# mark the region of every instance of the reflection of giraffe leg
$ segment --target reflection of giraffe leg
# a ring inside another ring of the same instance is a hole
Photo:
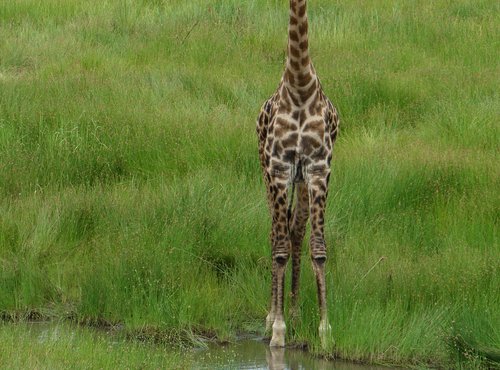
[[[286,349],[282,348],[271,347],[266,350],[266,357],[268,368],[271,370],[283,370],[287,368],[285,358],[285,350]]]
[[[292,272],[291,295],[291,306],[290,313],[293,321],[297,320],[299,315],[298,308],[299,281],[300,279],[300,266],[302,243],[305,233],[309,210],[307,186],[303,183],[299,183],[297,189],[297,202],[295,207],[290,225],[290,230],[292,249]]]
[[[331,328],[328,320],[326,298],[325,265],[326,259],[326,246],[324,238],[324,217],[327,193],[328,180],[329,176],[329,170],[325,176],[316,176],[310,179],[309,186],[309,203],[311,219],[311,230],[310,247],[313,269],[316,277],[317,287],[318,302],[320,314],[320,321],[319,332],[322,345],[325,348],[331,339]]]
[[[274,300],[275,314],[274,322],[272,327],[273,331],[272,338],[270,344],[272,346],[284,346],[285,342],[285,327],[283,307],[284,309],[284,282],[286,266],[290,253],[291,248],[287,220],[287,178],[281,178],[275,177],[270,183],[271,194],[273,203],[272,212],[272,228],[273,232],[272,248],[273,270],[273,284],[276,288]]]

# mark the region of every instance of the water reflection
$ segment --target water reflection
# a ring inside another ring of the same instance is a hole
[[[361,365],[335,361],[328,361],[314,357],[303,351],[294,349],[280,348],[271,348],[261,340],[257,339],[241,341],[227,346],[221,346],[211,345],[208,350],[201,351],[197,352],[193,359],[195,369],[259,369],[282,370],[324,370],[328,369],[347,370],[387,370],[388,368]]]

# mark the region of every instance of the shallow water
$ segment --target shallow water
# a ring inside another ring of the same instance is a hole
[[[242,339],[230,344],[224,345],[208,342],[206,347],[179,352],[172,349],[172,354],[186,359],[187,366],[191,369],[259,369],[282,370],[321,370],[325,369],[352,370],[387,370],[387,367],[363,365],[340,361],[329,361],[315,357],[303,350],[290,348],[272,348],[261,338],[256,337]],[[48,343],[56,341],[66,341],[78,335],[83,331],[92,331],[95,338],[105,336],[110,345],[127,342],[119,332],[107,333],[101,330],[95,330],[54,323],[34,323],[28,325],[30,333],[41,343]],[[154,351],[162,348],[152,344],[150,349]]]
[[[314,357],[306,352],[298,349],[282,348],[271,348],[260,338],[242,340],[226,346],[214,345],[209,345],[208,349],[198,351],[193,358],[196,369],[248,369],[295,370],[321,370],[325,369],[354,370],[386,370],[389,368],[362,365],[339,361],[328,361]]]

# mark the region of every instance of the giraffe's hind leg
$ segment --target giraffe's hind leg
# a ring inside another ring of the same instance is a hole
[[[274,321],[272,327],[272,336],[270,346],[283,347],[285,344],[285,331],[286,327],[284,319],[284,284],[286,267],[290,254],[291,247],[288,227],[287,210],[287,187],[289,176],[278,176],[272,177],[270,183],[270,190],[272,202],[272,233],[273,237],[272,244],[273,287],[274,303]]]
[[[277,268],[275,265],[275,261],[273,257],[272,262],[272,284],[271,291],[270,308],[268,314],[266,318],[266,332],[272,331],[272,326],[274,322],[276,313],[276,292],[277,288],[276,273]],[[272,230],[270,234],[270,242],[271,246],[274,245],[274,230]]]
[[[298,303],[300,276],[300,268],[302,244],[304,237],[309,213],[308,192],[307,185],[303,183],[299,183],[297,187],[297,202],[295,207],[290,225],[290,233],[292,249],[292,270],[291,293],[291,301],[290,314],[292,322],[296,322],[299,316]]]
[[[327,255],[324,234],[324,218],[327,194],[328,182],[330,170],[325,168],[324,173],[312,177],[309,182],[309,205],[311,221],[311,226],[310,249],[313,269],[315,274],[317,285],[317,292],[320,317],[319,333],[323,349],[332,344],[331,327],[329,323],[327,311],[326,294],[325,268]]]
[[[266,332],[270,331],[274,322],[276,313],[276,294],[277,286],[276,273],[277,267],[276,269],[274,258],[272,260],[272,284],[271,291],[270,308],[268,314],[266,318]],[[266,188],[267,196],[267,201],[271,216],[273,216],[273,212],[274,202],[273,197],[274,188],[275,187],[271,188],[271,177],[269,173],[266,169],[266,155],[264,151],[264,144],[262,141],[260,144],[260,152],[261,166],[263,171]],[[275,230],[272,226],[270,233],[269,239],[270,241],[270,245],[273,246],[275,242]]]

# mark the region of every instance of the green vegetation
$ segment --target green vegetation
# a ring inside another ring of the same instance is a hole
[[[21,325],[16,326],[0,324],[0,367],[11,369],[121,369],[160,369],[189,368],[190,359],[179,355],[172,351],[159,346],[153,346],[142,344],[137,342],[129,343],[106,334],[80,328],[76,331],[74,327],[65,325],[43,324]]]
[[[131,332],[146,329],[168,333],[210,333],[229,340],[237,331],[263,331],[270,286],[269,219],[258,161],[254,122],[262,101],[273,92],[281,76],[286,46],[287,0],[145,0],[139,1],[13,0],[0,4],[0,309],[4,317],[22,317],[30,312],[89,323],[120,322]],[[380,1],[310,0],[311,53],[325,90],[341,112],[341,133],[335,149],[327,215],[329,307],[335,340],[331,353],[342,358],[380,363],[480,367],[498,360],[500,346],[499,149],[500,3],[492,0]],[[289,341],[308,342],[313,350],[319,350],[315,285],[308,259],[304,258],[300,324],[289,332]]]

